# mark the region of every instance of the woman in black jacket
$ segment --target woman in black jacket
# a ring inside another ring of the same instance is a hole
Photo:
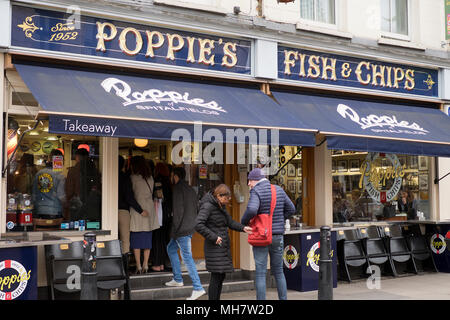
[[[206,269],[211,272],[211,276],[208,293],[210,300],[219,300],[226,273],[233,272],[233,265],[231,257],[230,242],[228,234],[228,228],[237,231],[251,233],[252,228],[244,226],[238,222],[234,221],[226,210],[226,206],[229,202],[231,198],[231,194],[230,190],[224,183],[215,188],[213,192],[207,193],[201,200],[199,213],[197,217],[196,230],[205,238],[204,249],[206,264]]]

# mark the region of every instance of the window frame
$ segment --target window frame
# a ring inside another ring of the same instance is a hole
[[[306,25],[315,27],[331,29],[338,30],[338,16],[339,8],[338,10],[340,0],[333,0],[334,2],[334,23],[330,23],[322,22],[315,20],[305,19],[301,17],[301,1],[303,0],[299,0],[299,16],[300,14],[299,23],[301,25]],[[316,5],[315,7],[316,0],[314,0],[314,15],[316,15]]]
[[[411,0],[404,0],[406,1],[407,11],[406,15],[407,21],[407,34],[395,33],[396,32],[382,30],[381,23],[381,10],[382,4],[381,0],[380,1],[380,34],[381,38],[387,38],[406,41],[411,41],[411,35],[410,37],[411,31]],[[391,4],[393,0],[389,0],[390,6],[390,19],[392,25],[392,4],[391,6]],[[392,29],[392,26],[391,27],[390,29]]]

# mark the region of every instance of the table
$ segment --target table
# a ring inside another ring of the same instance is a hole
[[[71,240],[52,235],[45,233],[33,232],[28,234],[27,233],[21,234],[9,235],[5,238],[0,238],[0,300],[37,300],[37,280],[38,276],[37,267],[37,247],[41,245],[46,245],[67,243],[71,243]]]
[[[286,279],[288,289],[304,292],[309,291],[318,290],[319,274],[319,261],[320,255],[319,251],[320,231],[320,227],[302,227],[304,228],[295,229],[285,232],[284,237],[284,251],[283,256],[284,268],[284,272]],[[337,258],[336,235],[336,231],[355,228],[353,227],[331,228],[332,271],[333,269],[333,287],[337,288]]]

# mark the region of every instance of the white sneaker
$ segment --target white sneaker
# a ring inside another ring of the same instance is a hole
[[[184,283],[182,282],[177,282],[173,279],[170,281],[165,283],[166,286],[173,287],[180,287],[184,286]]]
[[[202,295],[206,294],[206,291],[203,289],[199,290],[193,290],[191,297],[187,298],[187,300],[195,300],[202,296]]]

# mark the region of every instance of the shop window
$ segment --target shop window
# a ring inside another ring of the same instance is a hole
[[[381,27],[382,31],[383,31],[395,34],[408,35],[408,0],[381,0]]]
[[[430,219],[430,169],[431,157],[394,154],[370,153],[332,150],[333,199],[333,219],[334,223],[366,221],[391,220],[425,220]]]
[[[280,146],[279,151],[279,159],[278,166],[279,168],[272,177],[271,183],[279,185],[286,193],[296,207],[296,214],[292,217],[296,224],[299,222],[303,222],[302,213],[303,178],[302,165],[302,155],[301,148],[296,146]]]
[[[300,0],[300,14],[302,19],[313,21],[321,23],[332,24],[336,24],[335,17],[335,0]]]
[[[48,132],[48,121],[40,121],[35,130],[26,133],[19,145],[15,154],[12,153],[18,142],[19,136],[26,130],[33,127],[35,121],[15,116],[8,119],[9,132],[8,137],[8,158],[10,162],[7,172],[7,231],[31,231],[38,228],[31,222],[57,220],[62,222],[56,226],[51,222],[51,230],[74,230],[101,229],[101,173],[100,169],[101,155],[99,149],[99,137],[94,137],[67,135],[56,135]],[[45,225],[38,229],[45,231]],[[23,216],[29,214],[25,222]]]

